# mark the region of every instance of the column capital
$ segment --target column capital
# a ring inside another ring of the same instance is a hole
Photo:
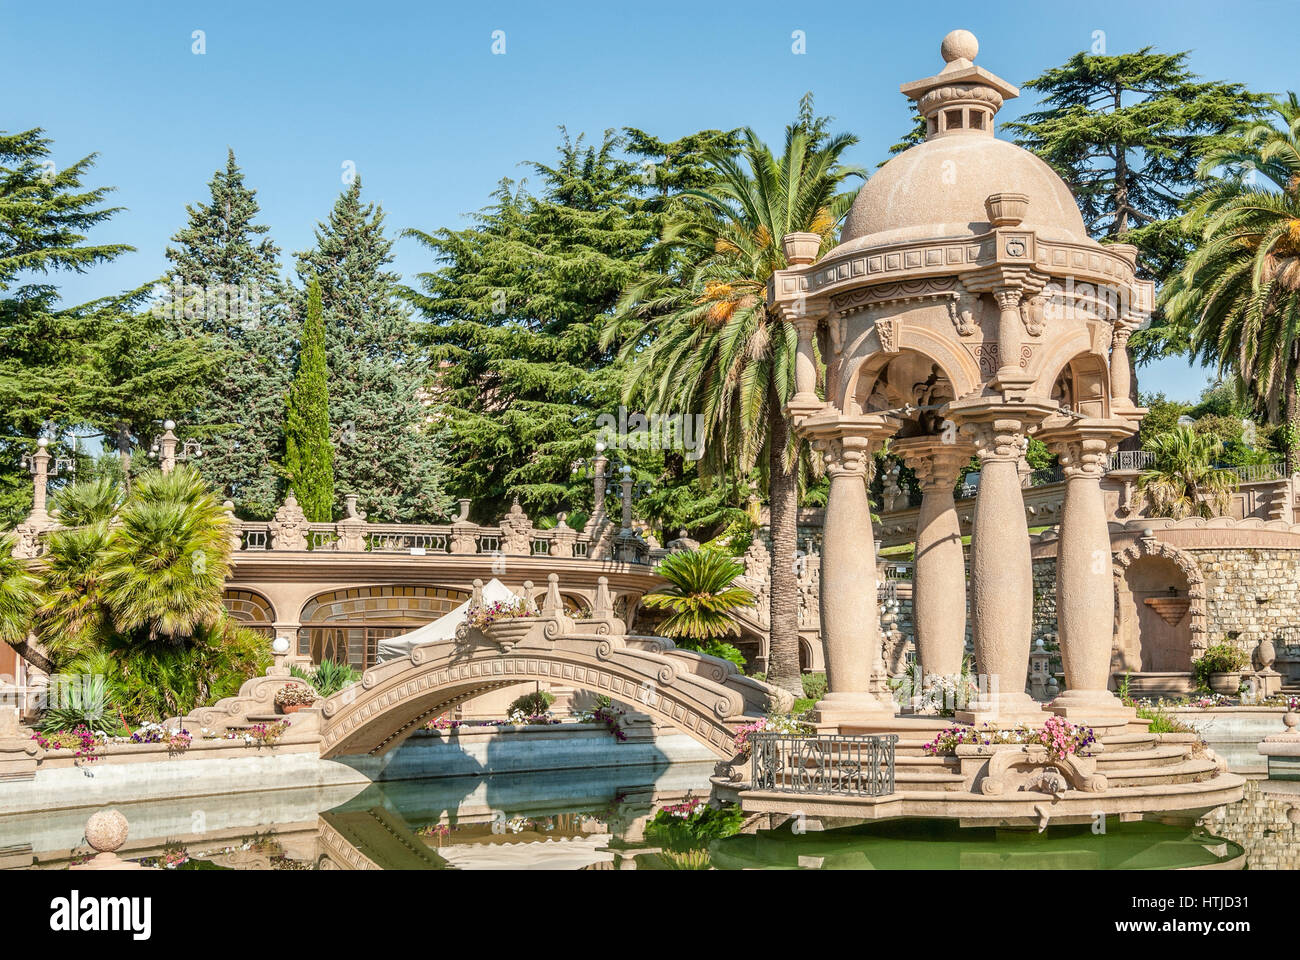
[[[947,435],[914,437],[891,441],[889,452],[902,458],[905,464],[915,472],[923,493],[954,486],[961,470],[970,460],[975,451],[974,445],[954,432],[950,439]]]
[[[1126,420],[1093,418],[1073,419],[1057,416],[1045,421],[1037,435],[1060,460],[1066,480],[1076,477],[1099,479],[1105,474],[1107,458],[1122,440],[1135,432],[1135,425]]]
[[[1057,411],[1057,405],[1044,400],[1027,400],[1023,402],[1007,403],[998,398],[978,398],[968,401],[956,401],[949,405],[949,418],[957,424],[961,435],[969,439],[982,462],[1009,462],[1018,463],[1027,445],[1029,435],[1046,419]]]
[[[853,417],[828,416],[811,418],[803,422],[803,433],[826,458],[827,472],[833,477],[842,474],[853,474],[865,476],[871,457],[902,426],[896,418],[882,414],[869,414]]]

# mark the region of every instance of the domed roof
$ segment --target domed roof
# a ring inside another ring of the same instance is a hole
[[[862,187],[842,229],[839,251],[863,249],[897,242],[978,236],[993,229],[984,202],[993,194],[1016,193],[1029,198],[1023,226],[1050,240],[1088,240],[1088,235],[1074,198],[1065,184],[1045,162],[1019,146],[993,137],[995,115],[1005,100],[1019,95],[1017,88],[972,62],[980,49],[976,37],[967,30],[953,30],[940,44],[945,66],[937,75],[902,85],[900,91],[916,101],[919,112],[926,118],[928,139],[890,160]]]
[[[1024,194],[1030,199],[1023,226],[1053,240],[1086,240],[1088,235],[1076,203],[1068,187],[1042,159],[1012,143],[981,135],[952,135],[928,140],[891,159],[869,179],[860,191],[846,219],[841,234],[841,245],[857,249],[910,240],[981,235],[993,229],[984,202],[990,195],[1007,192]]]

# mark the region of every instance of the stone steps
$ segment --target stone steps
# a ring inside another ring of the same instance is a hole
[[[1149,749],[1112,752],[1107,751],[1097,755],[1097,771],[1108,776],[1121,775],[1127,770],[1151,767],[1176,765],[1188,759],[1188,752],[1185,746],[1178,744],[1154,746]]]
[[[1218,773],[1218,766],[1214,761],[1204,758],[1190,758],[1179,764],[1135,767],[1116,773],[1105,771],[1109,788],[1151,786],[1165,784],[1178,784],[1213,778]]]
[[[1157,743],[1157,735],[1143,732],[1141,733],[1124,733],[1106,736],[1101,742],[1103,746],[1103,754],[1110,755],[1120,753],[1142,751],[1154,747]]]
[[[965,788],[965,779],[960,774],[944,772],[926,772],[922,773],[900,772],[896,768],[895,779],[895,791],[927,791],[962,792]]]

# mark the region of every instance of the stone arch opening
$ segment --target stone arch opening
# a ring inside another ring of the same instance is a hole
[[[1081,353],[1067,360],[1051,378],[1049,397],[1064,407],[1084,417],[1096,419],[1104,419],[1110,417],[1109,371],[1103,358],[1093,353]]]
[[[269,637],[274,637],[275,612],[271,602],[264,596],[258,592],[246,589],[228,588],[223,593],[222,602],[228,614],[242,626]]]
[[[926,353],[915,349],[902,349],[895,353],[877,353],[867,358],[854,374],[851,397],[857,413],[872,413],[899,409],[909,405],[918,408],[912,418],[905,419],[898,433],[900,437],[935,435],[942,430],[943,417],[939,409],[956,398],[956,389],[952,378],[942,364]]]
[[[1194,558],[1185,552],[1148,537],[1120,551],[1115,558],[1116,616],[1114,664],[1116,673],[1152,674],[1185,674],[1190,677],[1192,660],[1202,655],[1207,643],[1207,614],[1203,576]]]
[[[298,638],[298,653],[317,663],[327,659],[349,664],[362,672],[374,665],[379,641],[403,634],[441,617],[469,598],[468,592],[445,587],[404,585],[373,585],[327,591],[310,598],[302,608]]]

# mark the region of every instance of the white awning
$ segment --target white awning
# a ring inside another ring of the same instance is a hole
[[[450,640],[454,638],[457,628],[466,620],[472,597],[443,616],[408,633],[380,640],[377,650],[377,661],[382,662],[407,656],[416,645],[430,642]],[[518,599],[518,595],[494,577],[482,587],[482,598],[484,603],[500,602]]]

